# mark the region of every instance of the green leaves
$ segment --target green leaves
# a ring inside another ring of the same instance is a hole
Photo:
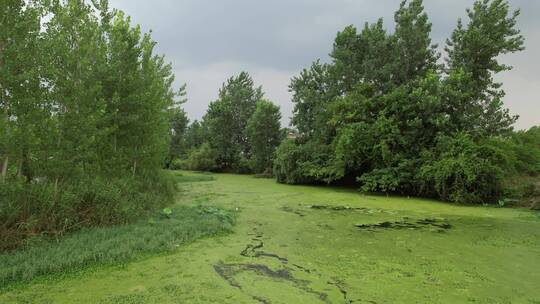
[[[262,100],[257,103],[256,110],[247,123],[246,132],[248,137],[248,141],[251,147],[251,155],[250,166],[254,173],[262,173],[266,171],[271,171],[274,154],[275,150],[282,140],[281,123],[280,124],[281,115],[279,107],[268,101]]]
[[[163,217],[170,218],[170,216],[171,216],[173,212],[172,209],[168,208],[164,208],[163,210],[162,208],[161,214]]]
[[[293,94],[294,112],[292,123],[300,133],[296,141],[286,141],[279,147],[274,165],[278,181],[288,183],[349,181],[356,180],[364,191],[394,192],[412,195],[437,196],[442,199],[459,202],[493,201],[501,193],[499,156],[482,143],[486,138],[507,134],[515,120],[504,107],[502,100],[504,93],[493,80],[493,74],[508,69],[496,61],[498,55],[523,50],[523,39],[516,27],[517,12],[511,13],[506,0],[480,0],[468,12],[470,21],[465,27],[461,21],[446,46],[449,56],[446,68],[438,64],[439,56],[430,36],[432,26],[420,0],[402,1],[394,16],[395,28],[393,33],[386,32],[382,19],[373,24],[366,24],[361,32],[349,25],[335,37],[330,65],[316,61],[292,80],[290,88]],[[469,150],[450,156],[439,151],[442,137],[455,144],[467,143]],[[477,151],[489,152],[489,156],[479,156]]]
[[[21,187],[13,196],[22,209],[11,212],[10,218],[23,222],[35,218],[46,218],[49,223],[24,233],[73,231],[82,225],[100,224],[103,219],[115,219],[127,213],[140,214],[152,210],[146,206],[135,207],[138,197],[155,204],[154,198],[172,193],[170,188],[159,194],[144,190],[142,180],[149,185],[152,179],[158,179],[169,147],[170,131],[170,109],[181,104],[181,93],[172,89],[173,76],[171,67],[162,56],[156,56],[154,50],[156,44],[148,34],[143,34],[139,26],[133,26],[123,12],[109,12],[107,1],[42,1],[6,0],[0,6],[0,120],[0,181]],[[111,200],[90,198],[78,185],[78,181],[100,181],[104,178],[123,181],[109,185]],[[42,201],[53,206],[61,201],[65,193],[71,193],[64,209],[69,215],[64,217],[60,208],[32,210],[27,194],[36,188],[43,188],[50,192]],[[134,183],[138,192],[127,198],[114,193],[123,187],[122,183]],[[50,220],[61,216],[79,224],[65,227]],[[4,231],[18,230],[17,226],[11,224]],[[11,202],[0,199],[1,209]],[[181,129],[181,117],[177,117],[177,130]]]
[[[262,87],[255,87],[252,79],[247,72],[242,72],[237,76],[229,78],[223,85],[219,92],[219,99],[211,103],[204,118],[204,122],[208,127],[209,138],[208,141],[212,147],[218,152],[218,167],[223,170],[233,169],[237,171],[242,169],[241,162],[242,159],[249,159],[251,155],[251,146],[248,141],[247,128],[248,121],[256,110],[257,104],[263,97]]]

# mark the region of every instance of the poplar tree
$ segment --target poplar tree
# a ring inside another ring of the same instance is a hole
[[[223,169],[235,169],[239,164],[240,160],[245,160],[250,158],[251,152],[246,129],[248,121],[255,111],[257,104],[263,97],[262,87],[255,87],[254,83],[250,75],[245,72],[241,72],[238,76],[229,78],[223,85],[219,92],[219,98],[210,104],[204,119],[205,124],[207,124],[209,133],[209,141],[213,148],[218,151],[218,161]]]
[[[48,115],[48,105],[44,103],[44,91],[40,76],[40,35],[41,5],[33,2],[27,3],[21,0],[5,0],[0,7],[0,29],[0,91],[0,168],[1,180],[5,181],[11,164],[15,164],[17,175],[24,178],[29,182],[32,178],[32,171],[31,154],[34,153],[44,135],[46,125],[44,121]]]
[[[458,20],[457,27],[447,41],[446,50],[448,54],[447,63],[448,78],[447,83],[447,97],[448,111],[461,113],[452,117],[452,126],[455,130],[467,132],[476,136],[485,136],[501,134],[509,130],[518,117],[512,115],[503,107],[502,99],[505,95],[502,84],[495,82],[493,78],[495,74],[511,69],[511,67],[499,62],[499,56],[524,50],[524,38],[517,27],[517,19],[521,11],[511,11],[508,2],[503,0],[480,0],[475,2],[471,9],[467,9],[468,23],[464,25],[462,19]]]
[[[274,157],[274,152],[281,141],[283,136],[280,123],[281,115],[279,107],[275,105],[271,102],[266,100],[262,100],[257,103],[256,110],[249,120],[247,126],[247,131],[249,143],[251,147],[252,153],[250,162],[251,168],[255,173],[271,172],[272,165]]]

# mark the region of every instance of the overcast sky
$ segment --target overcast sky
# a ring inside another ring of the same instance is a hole
[[[157,52],[164,54],[168,61],[172,62],[176,76],[176,85],[187,84],[188,101],[184,106],[191,120],[200,119],[205,112],[209,102],[216,99],[218,90],[226,79],[244,70],[252,75],[257,85],[262,85],[267,98],[280,105],[283,115],[283,125],[288,124],[292,109],[288,87],[291,78],[317,58],[327,61],[335,35],[338,31],[351,24],[361,27],[366,22],[373,22],[380,17],[384,18],[387,28],[393,28],[393,14],[399,5],[399,0],[162,0],[111,0],[111,6],[122,10],[132,17],[133,22],[140,24],[145,31],[152,30],[154,39],[158,42]],[[510,111],[521,116],[516,127],[521,129],[540,124],[540,103],[538,97],[540,85],[540,61],[537,57],[540,53],[540,0],[510,0],[511,6],[523,10],[519,20],[519,27],[526,38],[526,51],[503,57],[504,62],[514,66],[513,70],[498,76],[507,93],[505,102]],[[474,0],[425,0],[425,6],[433,25],[432,39],[442,45],[455,26],[458,17],[464,16],[466,7],[470,7]]]

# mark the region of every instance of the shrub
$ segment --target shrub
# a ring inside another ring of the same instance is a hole
[[[243,156],[241,156],[238,161],[234,169],[234,172],[241,174],[248,174],[252,173],[251,161],[245,157]]]
[[[424,192],[435,191],[441,200],[459,203],[496,203],[501,198],[502,190],[503,171],[498,163],[506,157],[491,145],[482,143],[476,144],[468,135],[462,134],[452,137],[441,137],[433,154],[434,158],[426,162],[420,170],[419,176],[423,183]]]
[[[192,150],[189,154],[188,160],[186,165],[188,170],[210,171],[218,169],[217,160],[218,155],[217,151],[213,150],[208,143],[203,143],[199,148]]]
[[[170,177],[161,174],[154,176],[150,176],[115,178],[107,178],[99,176],[86,177],[62,182],[56,185],[51,181],[45,179],[29,183],[24,183],[20,181],[12,181],[0,185],[0,243],[0,251],[17,247],[33,237],[50,236],[57,236],[86,227],[129,223],[138,218],[171,202],[173,198],[174,184]]]
[[[276,156],[274,162],[274,174],[278,182],[283,183],[291,184],[300,183],[305,181],[299,163],[302,157],[302,147],[297,145],[293,140],[285,139],[278,147],[276,151]]]
[[[169,169],[172,170],[176,170],[187,169],[188,165],[188,160],[182,159],[178,159],[179,158],[172,160],[172,161],[169,166]]]

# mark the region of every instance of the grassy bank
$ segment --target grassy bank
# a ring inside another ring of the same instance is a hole
[[[46,179],[39,180],[29,183],[22,180],[0,183],[0,251],[16,249],[38,238],[60,238],[65,234],[92,227],[104,227],[116,225],[130,224],[143,217],[147,217],[168,205],[174,203],[174,197],[176,193],[174,178],[170,173],[159,172],[153,175],[132,177],[103,176],[97,175],[70,179],[57,184],[53,181]]]
[[[90,266],[103,265],[113,265],[130,261],[140,257],[158,253],[174,251],[179,246],[203,237],[220,234],[230,229],[234,220],[234,215],[226,210],[205,206],[174,206],[159,212],[154,212],[154,216],[138,220],[130,224],[116,226],[93,228],[86,228],[52,241],[48,238],[36,238],[27,240],[25,247],[14,250],[0,253],[0,288],[16,283],[27,282],[37,278],[49,275],[60,275],[68,273],[72,273]],[[191,182],[208,180],[208,177],[199,178],[185,177],[177,174],[173,178],[178,182]]]

